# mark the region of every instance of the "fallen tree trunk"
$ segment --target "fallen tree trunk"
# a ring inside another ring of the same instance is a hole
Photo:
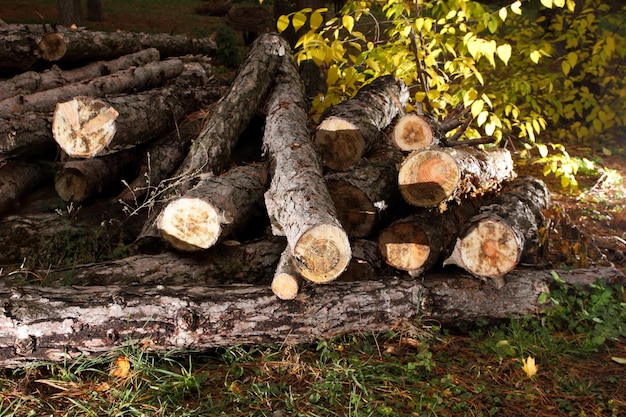
[[[29,111],[38,112],[53,112],[58,102],[66,101],[76,96],[102,97],[113,94],[119,94],[129,91],[139,91],[162,85],[165,81],[181,74],[184,67],[182,61],[177,58],[164,61],[151,62],[143,66],[135,67],[81,82],[69,84],[55,88],[26,95],[19,95],[0,101],[0,115],[11,115]]]
[[[105,99],[96,99],[84,96],[80,96],[66,102],[58,104],[53,116],[52,130],[56,143],[70,156],[80,158],[91,158],[97,155],[103,155],[134,147],[174,128],[175,123],[186,115],[218,99],[224,93],[221,85],[175,85],[155,89],[136,94]]]
[[[184,251],[196,251],[209,248],[216,244],[218,240],[244,227],[253,216],[260,209],[267,176],[266,163],[256,163],[246,166],[234,167],[221,176],[215,176],[211,174],[205,174],[198,184],[184,195],[169,202],[162,211],[157,222],[157,226],[163,238],[174,248]]]
[[[143,49],[154,48],[158,50],[162,58],[187,55],[202,55],[213,56],[216,49],[215,41],[210,38],[190,38],[186,36],[161,33],[155,34],[139,33],[122,31],[114,32],[103,32],[84,30],[63,30],[58,32],[48,33],[43,36],[37,45],[42,58],[48,61],[60,61],[67,62],[105,60],[136,52]]]
[[[355,97],[330,108],[319,124],[315,133],[314,142],[320,153],[323,164],[332,169],[342,171],[355,164],[380,141],[382,132],[403,109],[407,103],[409,96],[408,90],[404,82],[391,76],[384,76],[378,78],[371,83],[361,88]]]
[[[160,57],[158,50],[150,48],[109,61],[104,61],[94,62],[78,68],[70,70],[62,70],[56,67],[44,72],[29,71],[18,75],[8,80],[0,81],[0,100],[4,100],[10,97],[20,95],[30,94],[55,88],[68,84],[99,77],[127,69],[133,66],[139,66],[144,65],[150,62],[159,61]]]
[[[539,250],[538,230],[545,223],[542,211],[548,208],[550,200],[550,192],[542,181],[529,177],[521,177],[510,183],[496,199],[480,209],[480,213],[470,220],[457,240],[451,255],[443,264],[453,264],[461,267],[475,276],[483,279],[492,278],[498,287],[502,285],[501,277],[513,270],[524,257],[530,257]]]
[[[513,162],[508,150],[500,148],[488,151],[484,151],[473,148],[444,148],[434,147],[416,151],[406,158],[399,169],[398,180],[400,191],[404,199],[410,204],[420,207],[432,207],[463,198],[481,195],[487,192],[497,190],[503,182],[514,177]]]
[[[142,345],[151,351],[198,350],[235,345],[301,343],[334,337],[345,333],[386,332],[403,321],[419,318],[453,325],[485,319],[502,319],[535,313],[550,307],[537,301],[556,282],[551,271],[514,271],[507,278],[507,285],[499,290],[472,278],[456,275],[437,275],[422,281],[411,279],[392,279],[361,282],[334,283],[330,292],[328,286],[307,286],[294,301],[279,300],[269,288],[249,285],[210,287],[193,284],[182,286],[127,286],[38,288],[34,287],[0,288],[0,365],[7,367],[23,366],[35,360],[64,361],[105,352],[121,345],[132,344]],[[612,284],[626,282],[624,275],[614,268],[558,271],[559,279],[577,285],[589,285],[600,279]]]
[[[264,146],[270,159],[272,183],[264,196],[274,235],[286,235],[294,265],[304,278],[317,283],[333,281],[346,269],[351,257],[350,245],[346,234],[337,218],[336,211],[323,178],[321,162],[310,140],[307,111],[308,107],[303,84],[294,61],[288,51],[284,57],[277,73],[275,85],[268,101],[268,110],[263,141]]]
[[[15,206],[21,196],[43,182],[45,179],[45,171],[42,165],[36,162],[16,160],[17,161],[9,161],[0,167],[0,214]]]
[[[398,171],[396,165],[400,162],[402,155],[398,152],[387,150],[367,159],[363,159],[357,164],[341,172],[335,172],[325,175],[325,180],[336,210],[339,221],[350,238],[363,238],[370,235],[380,219],[382,213],[390,207],[395,205],[400,199],[398,188]]]

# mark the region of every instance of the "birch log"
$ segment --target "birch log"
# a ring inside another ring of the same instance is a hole
[[[27,111],[40,112],[53,112],[58,102],[64,102],[76,96],[103,97],[107,95],[124,93],[130,91],[139,91],[162,85],[165,81],[181,74],[183,70],[183,62],[177,58],[164,61],[151,62],[143,66],[131,68],[78,83],[67,84],[59,87],[26,95],[19,95],[0,101],[0,115],[8,115],[22,113]]]
[[[398,180],[400,191],[403,197],[408,203],[420,207],[432,207],[465,197],[470,197],[480,195],[490,191],[497,190],[504,181],[514,178],[513,163],[510,153],[505,149],[500,148],[488,151],[484,151],[473,148],[445,148],[433,147],[416,151],[405,159],[399,169]]]
[[[550,200],[549,190],[542,181],[529,177],[521,177],[511,182],[496,199],[481,209],[479,214],[469,220],[455,244],[453,252],[444,263],[458,265],[477,277],[485,279],[490,278],[498,285],[502,285],[502,277],[516,267],[525,254],[529,255],[532,251],[536,252],[539,246],[538,237],[538,229],[545,223],[542,211],[548,208]]]
[[[178,286],[109,286],[41,288],[34,287],[0,288],[0,365],[7,367],[24,366],[36,360],[62,362],[106,352],[122,345],[140,345],[151,351],[198,350],[237,345],[261,345],[275,343],[305,343],[349,333],[386,332],[406,320],[432,320],[443,325],[458,325],[463,322],[503,319],[536,313],[551,307],[538,301],[556,282],[551,271],[514,271],[508,276],[506,286],[499,290],[472,278],[461,275],[440,275],[429,277],[422,282],[414,279],[395,279],[333,283],[331,292],[328,286],[308,285],[293,301],[284,301],[277,298],[268,286],[247,285],[210,287],[193,284]],[[615,268],[596,268],[587,270],[555,271],[561,280],[574,285],[589,285],[601,279],[613,285],[626,283],[623,273]]]
[[[211,174],[205,174],[198,184],[184,195],[169,202],[162,211],[157,222],[157,226],[165,240],[176,249],[184,251],[195,251],[209,248],[216,244],[218,240],[244,227],[247,223],[260,208],[267,176],[266,163],[256,163],[246,166],[234,167],[221,176],[215,176]]]
[[[158,50],[150,48],[109,61],[102,61],[94,62],[78,68],[69,70],[62,70],[56,66],[44,72],[40,72],[30,71],[19,74],[10,79],[4,81],[0,81],[0,100],[19,95],[24,95],[52,89],[68,84],[96,78],[127,69],[133,66],[139,66],[144,65],[150,62],[159,61],[160,57]]]
[[[345,101],[333,107],[324,115],[315,132],[314,142],[320,153],[324,164],[334,170],[345,170],[356,163],[380,141],[382,132],[403,109],[407,103],[409,96],[408,90],[404,82],[391,76],[384,76],[363,87],[359,91],[353,98]]]
[[[263,141],[269,157],[271,166],[271,184],[265,195],[265,201],[274,234],[286,236],[295,267],[304,278],[317,283],[328,282],[337,278],[347,267],[351,257],[350,245],[346,234],[337,218],[336,211],[323,178],[320,160],[310,140],[307,111],[308,107],[303,84],[291,55],[287,51],[277,72],[275,86],[269,98],[265,132]]]

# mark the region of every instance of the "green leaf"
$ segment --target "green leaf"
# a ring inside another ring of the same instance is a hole
[[[547,302],[549,295],[548,293],[544,292],[543,292],[539,295],[538,299],[538,303],[540,304],[544,304]]]
[[[346,30],[350,33],[351,33],[354,27],[354,19],[352,16],[348,15],[344,15],[342,18],[342,24]]]
[[[296,31],[303,27],[306,22],[307,19],[305,14],[300,11],[299,11],[294,14],[294,15],[292,19],[292,23],[294,28]]]
[[[278,18],[277,23],[277,29],[279,33],[281,33],[285,30],[286,30],[290,23],[289,19],[286,15],[282,15]]]

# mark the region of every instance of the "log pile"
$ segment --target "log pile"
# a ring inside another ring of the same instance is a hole
[[[42,59],[67,60],[113,59],[70,69],[23,73],[4,81],[0,103],[0,293],[0,366],[17,366],[39,359],[60,361],[101,352],[119,344],[140,342],[155,351],[173,348],[202,349],[238,343],[301,342],[351,331],[383,331],[418,315],[449,323],[538,311],[537,294],[550,289],[551,273],[519,269],[520,262],[535,262],[544,212],[550,203],[548,191],[540,180],[516,177],[509,151],[495,146],[485,151],[446,133],[465,124],[459,120],[439,121],[427,114],[404,114],[409,92],[402,81],[388,75],[372,81],[353,98],[331,109],[315,127],[309,122],[307,97],[288,43],[277,34],[267,33],[256,39],[229,87],[213,77],[206,59],[212,50],[205,41],[170,39],[166,47],[158,43],[159,36],[149,39],[127,34],[115,38],[124,57],[82,46],[86,42],[104,42],[98,33],[10,25],[0,30],[17,52],[30,45],[30,58],[0,59],[23,69]],[[61,246],[100,241],[104,235],[117,244],[87,262],[62,262],[29,267],[32,258]],[[562,279],[590,284],[598,277],[590,272],[563,274]],[[608,268],[603,276],[623,283],[624,276]]]

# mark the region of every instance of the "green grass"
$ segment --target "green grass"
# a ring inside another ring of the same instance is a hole
[[[6,371],[0,379],[0,416],[220,416],[540,416],[620,416],[626,414],[626,382],[622,376],[626,368],[619,361],[626,356],[626,305],[623,288],[597,285],[588,290],[574,290],[563,287],[550,295],[554,309],[539,317],[527,316],[496,324],[477,325],[471,329],[443,329],[428,323],[405,324],[396,331],[380,335],[349,335],[309,345],[234,347],[201,354],[171,352],[158,355],[147,352],[139,346],[127,346],[100,357],[62,364],[42,364],[13,372]],[[131,371],[124,377],[112,375],[119,356],[129,359]],[[522,358],[535,357],[539,367],[538,373],[530,378],[522,368]]]

